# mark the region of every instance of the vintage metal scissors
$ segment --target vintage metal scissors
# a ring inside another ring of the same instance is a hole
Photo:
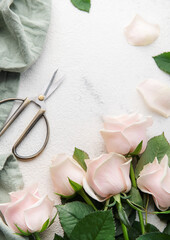
[[[12,149],[13,154],[20,160],[30,160],[35,157],[39,155],[45,148],[48,142],[49,138],[49,132],[50,132],[49,128],[49,124],[47,119],[45,115],[46,108],[45,107],[45,100],[47,100],[51,95],[60,85],[63,81],[65,77],[63,77],[59,79],[55,82],[54,81],[57,71],[56,69],[48,85],[46,85],[38,96],[32,98],[28,98],[28,97],[24,99],[18,98],[10,98],[0,101],[0,104],[7,102],[14,101],[21,101],[22,103],[8,120],[0,131],[0,137],[2,136],[9,127],[15,120],[26,107],[31,103],[33,103],[39,107],[39,110],[34,117],[27,127],[15,143]],[[43,116],[44,119],[46,124],[46,128],[47,128],[45,140],[43,145],[39,151],[32,155],[28,156],[22,156],[17,153],[17,148],[31,130],[35,125]]]

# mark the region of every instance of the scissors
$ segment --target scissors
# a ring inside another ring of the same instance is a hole
[[[47,100],[51,95],[60,85],[63,81],[65,77],[61,77],[58,81],[54,82],[55,77],[58,70],[56,70],[53,75],[48,84],[44,87],[39,95],[35,97],[31,98],[26,97],[25,99],[17,98],[10,98],[0,101],[0,104],[7,102],[14,101],[19,101],[23,102],[21,104],[7,121],[3,127],[0,131],[0,137],[2,136],[9,127],[27,106],[31,103],[33,103],[39,107],[39,110],[33,118],[32,120],[24,131],[15,143],[12,149],[13,154],[20,160],[24,160],[25,161],[30,160],[34,158],[40,154],[45,148],[48,142],[50,133],[49,124],[47,119],[45,115],[46,108],[45,107],[45,100]],[[32,155],[28,156],[22,156],[17,153],[17,149],[18,147],[32,129],[41,118],[44,118],[46,125],[46,136],[43,145],[39,151]]]

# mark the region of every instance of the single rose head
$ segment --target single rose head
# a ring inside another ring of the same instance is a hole
[[[42,228],[43,225],[48,219],[51,220],[51,216],[53,207],[54,206],[54,202],[49,199],[48,196],[40,197],[38,193],[38,189],[37,185],[32,185],[32,186],[23,190],[15,192],[11,192],[10,194],[11,202],[2,204],[0,204],[0,210],[2,213],[8,226],[16,233],[20,233],[20,232],[16,226],[16,225],[25,232],[29,231],[30,233],[39,232]]]
[[[152,195],[157,208],[163,211],[168,209],[170,206],[170,169],[168,165],[168,158],[166,154],[163,159],[162,159],[160,163],[158,162],[157,158],[151,163],[145,165],[143,169],[140,173],[138,180],[137,178],[137,183],[140,190],[144,192]]]
[[[150,117],[144,117],[140,114],[131,114],[129,115],[123,115],[116,117],[112,117],[108,116],[104,118],[104,127],[105,128],[100,131],[105,143],[107,151],[110,152],[114,152],[122,154],[126,154],[130,152],[133,152],[141,141],[143,141],[141,153],[145,150],[147,143],[146,131],[148,127],[152,125],[152,118]]]
[[[112,196],[114,196],[122,192],[128,192],[131,188],[131,183],[129,175],[131,158],[127,160],[124,156],[116,153],[110,153],[108,154],[104,154],[97,158],[93,160],[87,159],[89,160],[85,160],[87,165],[87,170],[86,175],[83,181],[83,186],[85,190],[90,196],[98,201],[103,201]]]
[[[69,178],[70,179],[80,185],[82,185],[84,173],[84,171],[76,161],[71,157],[65,154],[59,154],[53,158],[51,167],[50,168],[51,177],[53,182],[54,188],[56,193],[60,194],[64,196],[69,196],[74,194],[75,192],[71,186],[69,182]]]

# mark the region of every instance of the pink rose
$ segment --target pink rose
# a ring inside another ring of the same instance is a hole
[[[104,129],[101,130],[101,134],[105,142],[107,151],[110,152],[116,152],[122,154],[126,154],[130,152],[133,152],[140,142],[143,140],[143,143],[141,153],[145,150],[147,144],[146,131],[147,127],[151,126],[152,124],[152,118],[150,117],[143,118],[141,114],[131,114],[129,115],[123,115],[116,117],[110,117],[108,116],[104,118]]]
[[[56,193],[66,196],[69,196],[74,194],[75,192],[71,186],[69,182],[69,178],[80,185],[82,185],[83,178],[84,174],[84,171],[76,161],[71,157],[65,154],[59,154],[52,160],[52,164],[50,168],[51,176],[53,182],[54,188]]]
[[[28,231],[32,233],[37,232],[41,230],[43,225],[47,220],[51,218],[52,209],[53,209],[54,202],[50,200],[47,196],[41,197],[40,197],[38,193],[38,189],[37,185],[34,185],[30,187],[20,191],[10,193],[11,202],[2,204],[0,204],[0,210],[2,213],[8,226],[15,232],[20,233],[15,224],[24,231],[26,232]]]
[[[140,190],[144,192],[152,195],[155,203],[158,209],[163,210],[167,210],[170,206],[170,169],[168,166],[168,158],[166,154],[159,164],[157,158],[151,163],[145,165],[143,169],[140,173],[138,180],[137,178],[137,183]]]
[[[104,154],[97,158],[93,160],[85,160],[87,165],[87,172],[85,177],[83,181],[83,187],[85,190],[90,196],[98,201],[103,201],[112,196],[114,196],[122,192],[128,192],[131,188],[131,183],[129,175],[131,158],[128,160],[123,156],[119,154],[115,153],[111,153],[107,154]]]

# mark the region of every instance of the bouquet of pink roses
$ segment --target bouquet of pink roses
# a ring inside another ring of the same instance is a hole
[[[64,231],[64,237],[55,234],[54,240],[111,240],[115,239],[120,240],[124,239],[127,240],[166,240],[170,239],[170,205],[170,146],[164,135],[153,137],[147,144],[146,129],[152,125],[152,119],[149,117],[144,118],[141,114],[132,114],[115,117],[106,117],[104,120],[104,129],[101,130],[101,134],[105,142],[108,153],[105,153],[94,159],[90,159],[87,153],[77,148],[76,147],[72,157],[65,154],[59,154],[54,157],[50,170],[53,183],[56,194],[61,196],[63,205],[56,206],[59,219]],[[49,228],[54,221],[56,216],[52,219],[51,215],[54,204],[47,196],[41,197],[40,196],[36,185],[21,191],[10,193],[11,203],[0,204],[0,209],[8,226],[17,234],[32,239],[40,240],[40,233]],[[168,224],[162,233],[153,225],[148,223],[148,214],[156,214]]]

